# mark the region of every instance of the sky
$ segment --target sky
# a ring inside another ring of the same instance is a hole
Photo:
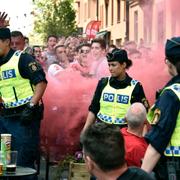
[[[21,31],[24,35],[28,36],[31,31],[32,31],[33,27],[33,16],[29,13],[31,13],[33,7],[32,2],[32,0],[0,0],[0,12],[4,12],[4,11],[8,14],[8,18],[10,18],[10,27],[8,27],[12,30],[10,31],[17,30]]]

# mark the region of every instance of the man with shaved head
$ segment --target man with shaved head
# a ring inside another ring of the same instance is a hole
[[[127,165],[130,166],[136,166],[140,167],[141,165],[141,161],[143,158],[148,145],[145,140],[143,136],[143,133],[144,125],[146,121],[146,110],[143,104],[141,103],[133,103],[128,110],[126,116],[128,127],[126,128],[121,129],[121,131],[124,137],[125,141],[126,157]]]

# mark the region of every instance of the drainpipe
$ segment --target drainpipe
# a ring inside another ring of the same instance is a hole
[[[126,0],[126,40],[129,41],[129,0]]]
[[[99,19],[99,0],[97,0],[96,7],[96,12],[97,22]]]

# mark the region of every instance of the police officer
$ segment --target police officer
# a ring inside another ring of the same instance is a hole
[[[0,28],[0,94],[2,102],[1,103],[2,107],[0,117],[0,133],[8,133],[12,134],[12,149],[18,151],[18,156],[17,165],[28,167],[34,167],[34,163],[38,150],[39,140],[39,136],[40,120],[42,119],[43,109],[42,105],[40,105],[40,101],[46,88],[47,84],[44,71],[38,63],[29,55],[20,51],[15,51],[10,48],[11,38],[10,30],[7,28]],[[38,177],[29,177],[32,179],[36,179]]]
[[[107,77],[103,78],[99,81],[93,98],[90,106],[89,107],[89,111],[85,126],[84,125],[84,130],[90,125],[95,122],[96,119],[101,122],[112,124],[123,125],[127,123],[124,118],[127,111],[131,104],[135,102],[139,102],[143,103],[148,110],[149,105],[146,99],[144,91],[142,85],[138,81],[133,79],[126,73],[126,69],[127,69],[132,65],[132,61],[128,59],[127,52],[116,48],[112,50],[112,52],[107,54],[107,58],[110,72],[112,77]]]
[[[150,131],[146,136],[146,138],[150,144],[149,145],[145,154],[142,166],[143,169],[148,172],[151,172],[156,165],[158,172],[158,179],[168,179],[167,176],[177,176],[176,179],[180,179],[180,168],[179,164],[180,156],[180,115],[179,111],[180,107],[180,37],[174,37],[166,42],[165,52],[166,56],[165,62],[168,68],[168,71],[172,78],[165,86],[162,90],[152,109],[151,114],[153,114],[151,121],[154,125]]]

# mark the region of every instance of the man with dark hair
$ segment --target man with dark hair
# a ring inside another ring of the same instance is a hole
[[[40,46],[38,45],[34,45],[32,48],[32,54],[38,62],[42,65],[43,65],[42,55],[42,51]]]
[[[151,180],[154,179],[150,177],[147,173],[140,169],[135,167],[132,167],[128,168],[125,161],[125,157],[124,140],[122,135],[120,132],[118,127],[114,125],[110,125],[103,123],[98,123],[92,125],[81,134],[81,142],[83,146],[84,157],[87,169],[92,174],[100,180],[108,180],[112,179],[117,180],[122,180],[126,179],[131,180]]]
[[[93,77],[97,78],[98,80],[105,76],[109,76],[110,74],[108,69],[108,65],[107,60],[105,54],[106,56],[106,43],[104,39],[98,38],[97,39],[93,39],[91,45],[92,63],[90,68],[90,72],[89,74]]]
[[[25,40],[23,34],[19,31],[12,31],[11,34],[11,48],[14,50],[19,50],[23,51],[25,46]]]
[[[45,69],[48,69],[51,64],[57,63],[56,55],[55,53],[55,49],[57,42],[58,39],[56,35],[49,35],[47,39],[47,51],[44,52],[44,56],[46,60],[45,63]]]
[[[87,56],[90,52],[91,48],[91,44],[87,43],[84,43],[80,45],[80,50],[79,48],[80,54],[80,58],[87,58]]]
[[[104,39],[100,38],[95,38],[97,39],[93,39],[91,43],[91,45],[94,43],[99,43],[101,48],[104,49],[106,49],[106,43]]]
[[[12,135],[12,144],[11,148],[18,151],[17,165],[25,167],[29,167],[34,168],[34,163],[37,158],[37,156],[39,149],[39,134],[40,122],[42,118],[43,112],[43,107],[41,103],[41,99],[43,95],[47,85],[47,81],[45,77],[45,73],[40,65],[33,57],[28,54],[21,51],[15,51],[10,48],[11,38],[11,34],[9,28],[0,28],[0,74],[1,78],[0,85],[1,110],[0,117],[0,134],[7,133]],[[37,175],[33,176],[25,177],[26,180],[32,179],[35,180],[37,179]]]
[[[31,55],[33,54],[32,49],[29,45],[29,38],[24,36],[23,35],[20,31],[12,31],[11,34],[11,48],[14,50],[19,50],[27,53]]]

